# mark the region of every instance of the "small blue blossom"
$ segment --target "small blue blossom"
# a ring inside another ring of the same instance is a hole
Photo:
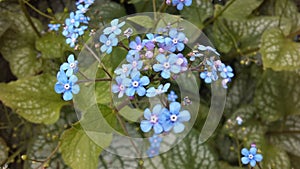
[[[48,24],[49,30],[53,31],[51,30],[55,31],[58,31],[61,25],[59,24]]]
[[[213,57],[210,57],[212,58],[206,60],[206,64],[205,67],[206,65],[205,71],[200,73],[200,78],[203,79],[204,79],[205,83],[212,83],[210,82],[218,80],[218,76],[217,71],[216,63],[220,63],[219,62],[215,62]]]
[[[169,35],[170,37],[165,38],[165,43],[168,44],[172,44],[170,49],[169,50],[169,51],[174,52],[177,50],[178,51],[182,51],[184,49],[185,45],[184,46],[184,41],[186,41],[186,37],[184,33],[182,32],[178,32],[176,28],[171,28],[170,32],[169,30]]]
[[[65,70],[63,71],[67,70],[66,73],[67,76],[69,77],[74,74],[78,72],[79,69],[77,65],[78,65],[78,61],[74,59],[74,55],[72,54],[71,53],[68,57],[67,62],[68,60],[68,63],[66,62],[61,65],[60,70]]]
[[[249,164],[253,167],[255,167],[255,166],[257,162],[261,162],[263,160],[263,156],[261,154],[257,154],[257,148],[253,147],[248,151],[248,149],[244,148],[241,150],[241,153],[244,157],[241,158],[242,163],[245,164],[245,165],[251,163]]]
[[[154,96],[159,95],[163,93],[167,92],[168,88],[169,90],[170,84],[171,83],[167,83],[164,85],[162,84],[157,87],[159,88],[155,89],[154,87],[150,87],[147,91],[147,92],[146,96],[149,97],[156,97]]]
[[[124,97],[123,96],[124,94],[128,86],[129,86],[131,81],[129,80],[131,79],[125,78],[120,77],[122,76],[117,76],[116,79],[117,84],[113,84],[112,87],[112,92],[115,93],[120,93],[118,94],[118,98]]]
[[[109,54],[112,52],[112,48],[113,46],[117,46],[118,42],[118,40],[115,35],[116,34],[110,34],[108,37],[104,35],[101,35],[99,39],[103,44],[100,49],[102,53],[103,52],[104,53],[105,51],[108,55]]]
[[[153,136],[149,138],[150,146],[153,147],[160,147],[160,143],[162,142],[162,138],[155,134]]]
[[[149,78],[146,76],[144,76],[140,77],[140,73],[138,72],[135,74],[131,74],[131,83],[127,89],[126,91],[126,95],[128,96],[132,96],[136,93],[140,96],[144,96],[146,92],[146,89],[143,87],[149,84],[150,82]]]
[[[115,19],[111,21],[111,27],[108,27],[103,30],[103,33],[106,35],[112,34],[112,33],[116,35],[122,34],[120,33],[122,32],[120,28],[124,25],[125,25],[125,22],[124,21],[120,23],[119,24],[119,20],[117,19]]]
[[[229,66],[224,66],[226,65],[222,63],[219,67],[218,70],[218,71],[222,72],[220,74],[221,77],[225,79],[227,78],[231,78],[235,75],[231,72],[233,72],[233,69]]]
[[[132,69],[131,68],[132,73],[135,73],[142,68],[143,64],[143,61],[140,60],[140,58],[139,54],[135,54],[134,56],[130,55],[127,55],[126,57],[127,63],[128,61],[131,65]]]
[[[146,152],[149,157],[150,158],[151,158],[158,155],[159,153],[159,151],[160,147],[150,147]]]
[[[118,68],[113,72],[116,74],[121,76],[122,77],[128,77],[130,74],[132,69],[132,65],[128,64],[124,64],[123,63],[122,68]]]
[[[77,33],[73,33],[71,36],[66,39],[66,43],[70,45],[70,47],[74,47],[76,42],[77,42],[78,34]]]
[[[138,35],[135,39],[135,41],[131,41],[129,45],[129,46],[131,49],[129,52],[130,55],[138,54],[140,50],[141,51],[143,49],[144,45],[142,42],[140,37]]]
[[[184,6],[191,6],[192,2],[192,0],[172,0],[172,3],[174,7],[175,5],[178,10],[182,10]]]
[[[164,131],[168,132],[169,131],[173,128],[174,133],[179,133],[183,131],[185,127],[183,123],[181,122],[184,122],[189,121],[191,117],[189,112],[186,110],[180,111],[181,109],[181,104],[177,102],[171,102],[169,106],[169,111],[164,111],[161,120],[163,121],[162,124]]]
[[[70,17],[65,20],[66,27],[67,25],[69,29],[73,29],[73,27],[79,27],[80,23],[79,18],[74,12],[71,12],[70,15]]]
[[[75,33],[78,33],[78,35],[83,35],[85,30],[89,27],[84,25],[74,30]]]
[[[144,112],[144,118],[147,120],[142,120],[140,124],[141,130],[144,132],[148,132],[153,128],[155,134],[159,134],[163,132],[163,128],[160,122],[160,117],[163,112],[168,111],[167,109],[163,107],[159,104],[158,104],[156,105],[155,105],[152,111],[152,113],[147,107]]]
[[[78,84],[75,83],[79,80],[78,79],[75,75],[72,75],[68,78],[64,71],[61,71],[57,73],[57,78],[58,82],[55,85],[55,92],[61,94],[59,93],[63,93],[63,99],[66,101],[72,100],[73,96],[73,94],[78,94],[80,90],[80,88]]]
[[[217,49],[213,48],[210,46],[198,45],[198,50],[203,51],[208,51],[206,50],[213,52],[219,56],[220,54],[215,50]]]
[[[175,102],[178,97],[173,90],[169,92],[171,93],[169,94],[168,95],[168,101],[173,102]]]
[[[239,116],[237,116],[236,119],[236,121],[238,125],[242,125],[243,121],[243,119]]]
[[[87,12],[90,5],[88,4],[86,4],[84,5],[81,4],[77,6],[78,11],[77,9],[76,13],[82,13],[83,14]]]
[[[164,43],[164,37],[162,36],[155,35],[151,33],[147,33],[149,34],[146,34],[146,37],[149,39],[144,39],[143,42],[145,45],[145,46],[149,51],[154,49],[155,45],[155,43]]]
[[[160,63],[158,64],[154,64],[153,66],[153,70],[156,72],[161,72],[161,76],[165,79],[166,79],[170,78],[171,74],[171,72],[176,74],[180,72],[181,68],[181,67],[176,64],[178,57],[176,54],[170,54],[167,58],[166,56],[162,54],[158,54],[156,57],[156,60]]]

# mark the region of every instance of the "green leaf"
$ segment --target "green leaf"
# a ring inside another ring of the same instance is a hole
[[[282,0],[280,1],[276,1],[275,4],[275,10],[273,9],[275,11],[275,15],[284,17],[285,18],[289,19],[292,25],[292,32],[299,30],[300,26],[300,13],[298,11],[297,5],[291,0]]]
[[[286,152],[282,150],[279,148],[272,146],[267,146],[262,149],[263,158],[264,158],[262,162],[262,168],[271,169],[276,168],[287,169],[291,168],[290,165],[290,160]]]
[[[145,161],[145,166],[152,165],[152,167],[145,167],[148,168],[153,168],[166,169],[170,168],[175,169],[194,169],[198,168],[215,169],[219,168],[215,155],[210,146],[202,143],[202,141],[199,137],[199,132],[193,129],[182,141],[171,150],[159,156],[153,158],[148,161]]]
[[[300,152],[300,116],[298,115],[291,115],[293,116],[289,116],[285,119],[280,121],[275,124],[272,124],[270,128],[270,140],[273,144],[281,147],[281,148],[294,155],[299,156]],[[274,126],[279,126],[275,128]]]
[[[278,27],[279,23],[279,17],[271,17],[259,16],[261,17],[256,17],[252,19],[244,20],[217,20],[213,27],[213,33],[217,48],[222,52],[226,53],[230,51],[236,44],[240,49],[245,50],[249,50],[258,48],[260,43],[261,37],[265,30]],[[285,34],[289,34],[291,26],[287,19],[282,19],[282,24],[280,27],[284,32]]]
[[[144,112],[142,110],[134,108],[132,108],[128,106],[124,106],[121,110],[119,110],[120,115],[121,115],[126,119],[133,122],[138,122],[141,120],[139,120],[143,115]]]
[[[10,67],[13,74],[19,78],[27,77],[30,76],[35,75],[42,71],[42,62],[41,58],[38,57],[38,53],[33,49],[29,47],[24,47],[22,48],[18,48],[18,50],[14,50],[9,54],[9,58],[6,60],[10,63]]]
[[[263,0],[246,0],[248,1],[242,0],[230,0],[232,1],[228,1],[224,7],[224,8],[228,8],[223,12],[222,17],[232,19],[244,19],[248,17],[253,11],[254,10],[259,7]]]
[[[297,73],[293,72],[288,72],[284,71],[280,72],[275,72],[269,69],[264,72],[260,85],[258,84],[255,94],[255,104],[257,108],[257,112],[262,120],[266,122],[270,122],[278,120],[282,117],[286,115],[299,114],[300,104],[299,100],[300,90],[300,86],[298,85],[300,82],[300,77]]]
[[[4,160],[7,160],[8,156],[8,150],[9,150],[5,141],[5,140],[0,137],[0,164],[2,164],[6,161]]]
[[[29,77],[25,79],[20,79],[16,81],[8,83],[9,84],[0,83],[0,100],[6,105],[10,107],[15,110],[18,114],[27,120],[34,123],[39,123],[50,124],[56,122],[58,118],[61,107],[67,103],[63,102],[59,94],[54,93],[54,86],[56,79],[54,76],[44,74],[42,75],[33,77]]]
[[[284,35],[280,29],[270,29],[263,34],[262,39],[261,45],[261,49],[260,51],[262,55],[263,63],[264,68],[271,68],[278,71],[285,70],[295,70],[299,69],[300,65],[300,44],[292,41],[293,40],[287,39],[286,39]]]
[[[50,32],[45,35],[37,40],[35,44],[37,50],[41,51],[42,55],[42,58],[49,59],[57,58],[61,58],[64,56],[64,52],[68,50],[73,50],[66,44],[65,39],[61,34],[58,34],[57,36],[56,32]]]
[[[0,21],[0,39],[3,34],[3,32],[4,34],[6,30],[11,26],[11,22],[8,20],[4,18],[1,18]]]
[[[153,28],[154,24],[153,18],[152,20],[149,16],[143,15],[144,16],[137,15],[139,16],[135,16],[129,17],[126,19],[141,26],[147,28]]]
[[[62,134],[61,139],[61,145],[60,150],[63,159],[67,165],[74,169],[81,169],[85,168],[92,169],[96,169],[98,165],[98,158],[102,150],[103,149],[96,144],[86,135],[85,131],[80,128],[72,128],[67,130]]]
[[[192,5],[190,7],[186,8],[184,8],[181,12],[182,16],[192,23],[199,27],[201,29],[204,27],[203,22],[208,18],[213,15],[213,6],[210,0],[194,0]]]

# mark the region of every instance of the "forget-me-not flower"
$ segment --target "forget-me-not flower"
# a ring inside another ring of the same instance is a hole
[[[129,44],[129,46],[131,50],[129,52],[130,55],[138,54],[140,50],[141,51],[143,49],[144,45],[142,42],[140,37],[138,35],[135,39],[135,41],[131,41]]]
[[[78,65],[78,61],[76,60],[75,59],[73,54],[70,54],[68,57],[67,61],[69,61],[64,63],[63,63],[60,68],[60,70],[65,70],[63,71],[67,70],[66,73],[67,76],[69,77],[74,74],[78,72],[79,69],[77,65]]]
[[[132,73],[135,73],[142,68],[143,64],[143,61],[140,60],[140,58],[139,54],[135,54],[134,56],[132,55],[127,55],[126,57],[127,63],[128,61],[131,65],[132,69],[131,68]]]
[[[263,160],[263,156],[261,154],[257,154],[257,149],[256,147],[252,147],[248,152],[248,149],[244,148],[241,151],[241,153],[244,157],[241,158],[242,163],[245,164],[249,164],[249,162],[252,167],[256,167],[255,166],[257,162],[261,162]]]
[[[180,72],[181,68],[180,66],[176,64],[178,57],[176,54],[172,54],[168,55],[168,57],[163,54],[159,54],[156,56],[156,60],[160,63],[158,64],[154,64],[153,66],[153,70],[156,72],[161,72],[161,76],[165,79],[166,79],[170,78],[171,74],[171,72],[176,74]]]
[[[119,75],[124,78],[124,77],[128,77],[130,74],[132,69],[132,65],[130,64],[122,64],[122,68],[118,68],[113,72],[118,75]]]
[[[129,86],[126,90],[126,95],[129,96],[134,96],[135,92],[136,93],[140,96],[144,96],[146,92],[146,90],[144,86],[148,85],[150,82],[149,78],[146,76],[144,76],[140,77],[140,72],[136,72],[138,73],[131,73],[131,82]]]
[[[120,23],[119,24],[119,20],[117,19],[113,19],[111,22],[111,27],[108,27],[103,30],[103,33],[106,35],[112,34],[112,33],[116,35],[122,34],[120,33],[122,32],[120,28],[124,25],[125,25],[125,22],[124,21]]]
[[[49,31],[50,30],[58,31],[61,25],[59,24],[48,24]]]
[[[102,53],[103,52],[104,53],[105,51],[108,55],[109,54],[112,52],[112,48],[113,46],[117,46],[118,42],[118,40],[115,35],[116,34],[111,34],[107,37],[106,35],[101,35],[99,39],[103,44],[100,49]]]
[[[186,38],[185,34],[182,32],[178,32],[176,28],[171,28],[170,32],[169,30],[169,35],[170,37],[165,38],[165,43],[168,44],[172,44],[170,49],[169,50],[169,51],[174,52],[175,52],[177,48],[178,51],[182,51],[184,48],[185,47],[184,42]]]
[[[117,84],[113,84],[112,87],[112,92],[115,93],[120,93],[118,94],[118,98],[124,97],[123,96],[124,94],[128,86],[129,86],[131,81],[129,80],[131,79],[125,78],[120,77],[122,76],[117,76],[115,80],[116,80]]]
[[[172,3],[174,7],[175,5],[178,10],[182,10],[184,6],[191,6],[192,4],[192,0],[172,0]]]
[[[173,90],[169,92],[171,93],[168,94],[168,101],[173,102],[175,102],[178,97]]]
[[[66,101],[72,100],[73,96],[73,94],[78,94],[80,90],[80,88],[78,84],[75,83],[79,80],[78,79],[75,75],[72,75],[68,78],[64,71],[62,71],[62,70],[57,73],[57,78],[58,82],[55,85],[55,92],[61,94],[59,93],[63,93],[63,99]]]
[[[168,88],[169,90],[170,84],[171,83],[166,83],[165,85],[161,84],[160,84],[156,90],[155,87],[150,87],[147,91],[147,92],[146,96],[149,97],[156,97],[154,96],[159,95],[163,93],[167,92]]]
[[[144,114],[144,118],[147,120],[142,120],[140,124],[141,130],[144,132],[148,132],[153,128],[155,134],[161,134],[159,133],[163,132],[163,128],[160,122],[160,117],[164,111],[167,111],[167,109],[163,107],[159,104],[158,104],[153,107],[152,112],[151,112],[149,108],[145,109]]]

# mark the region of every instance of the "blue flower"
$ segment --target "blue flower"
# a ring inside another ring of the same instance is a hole
[[[67,62],[63,63],[60,67],[60,70],[65,70],[63,71],[67,70],[66,73],[67,76],[69,77],[74,74],[78,72],[79,69],[77,65],[78,65],[78,61],[74,59],[74,55],[72,54],[71,53],[68,57],[68,64]]]
[[[129,45],[129,46],[131,49],[129,52],[130,55],[133,55],[139,53],[139,51],[141,51],[143,49],[144,45],[142,42],[140,37],[138,35],[135,39],[135,41],[131,41]]]
[[[190,56],[190,61],[195,61],[196,57],[200,57],[204,56],[201,52],[200,54],[198,50],[195,50],[191,52],[187,55]]]
[[[129,80],[131,79],[125,78],[120,77],[122,76],[117,76],[116,79],[117,84],[113,84],[112,87],[112,92],[115,93],[120,93],[118,94],[118,98],[124,97],[123,96],[124,94],[128,86],[129,86],[131,81]]]
[[[115,19],[111,21],[111,27],[108,27],[103,30],[103,33],[106,35],[113,33],[113,34],[118,35],[121,33],[121,29],[120,29],[124,24],[125,26],[125,22],[124,21],[120,23],[119,24],[119,20],[117,19]]]
[[[146,34],[146,37],[149,39],[144,39],[143,42],[144,43],[146,48],[149,50],[153,50],[155,46],[155,43],[164,43],[164,37],[162,36],[155,35],[151,33],[147,33],[149,34]]]
[[[172,44],[172,46],[169,50],[172,52],[175,52],[177,48],[178,51],[182,51],[184,48],[185,47],[184,42],[186,39],[186,37],[184,33],[182,32],[178,32],[176,28],[172,28],[169,32],[170,39],[169,37],[165,38],[166,45],[167,44]]]
[[[181,67],[181,72],[183,72],[187,70],[188,68],[188,62],[186,58],[187,57],[182,56],[184,55],[180,53],[177,54],[178,60],[177,58],[176,64]]]
[[[128,77],[130,74],[132,69],[132,65],[128,64],[124,64],[123,63],[122,68],[118,68],[113,72],[118,75],[119,75],[124,78],[124,77]]]
[[[61,25],[59,24],[48,24],[49,30],[51,30],[58,31]]]
[[[163,128],[160,122],[160,116],[163,112],[168,111],[165,107],[164,109],[160,104],[156,104],[158,105],[155,105],[152,111],[152,113],[147,107],[144,112],[144,118],[147,120],[142,120],[140,124],[141,130],[144,132],[149,132],[153,127],[155,135],[156,134],[161,134],[159,133],[163,132]]]
[[[173,128],[174,133],[179,133],[183,131],[185,127],[183,123],[181,122],[185,122],[190,120],[190,113],[186,110],[180,111],[181,107],[181,104],[177,102],[171,102],[169,106],[169,111],[165,111],[163,112],[162,121],[163,121],[162,124],[164,131],[168,132],[169,131]]]
[[[150,147],[146,152],[149,157],[151,158],[158,155],[159,153],[159,151],[160,147]]]
[[[206,50],[213,52],[219,56],[220,54],[215,50],[217,49],[215,49],[210,46],[198,45],[198,49],[201,51],[208,51]]]
[[[63,99],[66,101],[72,100],[73,96],[73,94],[78,94],[80,90],[80,88],[78,84],[76,84],[76,83],[78,79],[75,75],[72,75],[68,78],[64,71],[61,71],[57,73],[57,78],[58,82],[55,85],[55,92],[61,94],[59,93],[63,93]]]
[[[212,83],[210,82],[214,81],[218,80],[217,69],[216,64],[220,63],[218,61],[214,61],[214,57],[210,57],[212,58],[206,60],[206,64],[205,67],[206,65],[205,71],[200,73],[200,78],[204,79],[205,83]]]
[[[243,119],[239,116],[237,116],[236,119],[236,121],[238,125],[242,125],[243,121]]]
[[[86,4],[84,5],[81,4],[77,6],[78,11],[77,9],[76,13],[86,13],[87,12],[90,5],[88,4]]]
[[[242,163],[245,164],[249,164],[249,162],[252,167],[256,167],[255,166],[257,162],[261,162],[263,160],[263,156],[261,154],[257,154],[257,148],[253,147],[248,151],[248,149],[244,148],[241,150],[241,153],[244,157],[241,158]]]
[[[181,69],[181,67],[176,64],[178,57],[176,54],[170,54],[167,58],[166,56],[162,54],[158,54],[156,57],[156,60],[160,63],[158,64],[154,64],[153,66],[153,70],[156,72],[160,72],[161,70],[161,76],[165,79],[166,79],[170,78],[171,74],[171,72],[177,74],[175,73],[179,73]]]
[[[227,89],[228,88],[227,83],[231,81],[231,79],[227,78],[222,80],[222,84],[223,88]]]
[[[178,97],[173,90],[169,93],[171,94],[168,94],[168,101],[175,102]]]
[[[90,5],[94,3],[94,0],[84,0],[85,5],[86,4],[89,4]]]
[[[139,54],[135,54],[135,56],[129,55],[126,56],[126,60],[130,63],[131,63],[131,64],[132,70],[131,68],[132,73],[135,73],[142,68],[143,64],[143,61],[140,60],[140,58]]]
[[[85,30],[89,27],[84,25],[80,27],[75,29],[74,30],[75,33],[78,33],[78,35],[83,35]]]
[[[128,96],[132,96],[136,93],[140,96],[144,96],[146,92],[146,89],[143,87],[149,84],[150,82],[149,78],[146,76],[142,76],[140,79],[140,73],[138,72],[134,74],[131,74],[131,84],[129,86],[126,91],[126,95]]]
[[[110,54],[112,52],[112,48],[113,46],[117,46],[118,42],[118,40],[114,34],[110,34],[107,38],[105,35],[101,35],[99,39],[103,44],[101,47],[101,52],[104,52],[102,53],[107,52],[105,53]]]
[[[154,96],[159,95],[163,93],[167,92],[168,88],[169,90],[170,84],[171,83],[167,83],[164,85],[162,84],[157,87],[159,88],[155,89],[154,87],[150,87],[147,91],[147,92],[146,96],[149,97],[156,97]]]
[[[160,147],[160,143],[162,142],[162,138],[155,134],[153,136],[149,138],[150,146],[153,147]]]
[[[184,6],[191,6],[192,2],[192,0],[172,0],[173,7],[174,6],[176,6],[178,10],[182,10]]]
[[[79,18],[76,14],[73,13],[75,12],[71,12],[70,15],[70,17],[65,20],[66,27],[67,25],[69,29],[73,29],[73,27],[78,27],[80,25]]]
[[[225,79],[227,78],[231,78],[235,75],[231,72],[233,72],[233,69],[229,66],[224,66],[226,65],[222,63],[219,67],[218,70],[218,71],[222,72],[220,74],[221,77]]]
[[[74,34],[70,34],[72,35],[66,39],[66,43],[70,45],[70,47],[74,47],[76,42],[77,42],[78,34],[76,33],[72,33]]]

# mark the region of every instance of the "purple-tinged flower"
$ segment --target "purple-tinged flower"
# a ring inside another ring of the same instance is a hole
[[[146,58],[151,59],[153,57],[154,53],[153,52],[148,50],[147,52],[146,50],[145,56]]]
[[[129,46],[131,49],[129,52],[130,55],[134,55],[139,53],[139,51],[141,51],[143,49],[144,45],[142,42],[140,37],[138,35],[135,39],[135,41],[131,41],[129,45]]]
[[[158,104],[153,107],[152,112],[147,107],[144,112],[144,118],[147,120],[142,120],[140,124],[141,130],[144,132],[148,132],[153,128],[155,134],[159,134],[163,132],[163,128],[160,122],[160,117],[163,112],[167,111],[167,109],[163,107],[159,104]]]
[[[79,69],[77,65],[78,65],[78,61],[76,60],[75,59],[73,54],[70,54],[68,57],[67,61],[69,61],[67,62],[69,63],[65,62],[60,66],[60,70],[65,70],[63,71],[67,70],[66,73],[67,76],[69,77],[74,74],[78,72]]]
[[[128,55],[127,54],[126,59],[131,65],[132,69],[131,68],[132,73],[135,73],[141,69],[143,65],[143,61],[140,60],[140,58],[139,54],[135,54],[134,56],[130,55]]]
[[[144,96],[146,92],[146,90],[144,86],[148,85],[150,82],[149,78],[146,76],[144,76],[140,77],[140,72],[139,72],[135,73],[136,74],[131,73],[131,82],[129,86],[126,91],[126,95],[128,96],[132,96],[136,93],[140,96]]]
[[[189,112],[186,110],[181,111],[181,104],[177,102],[171,102],[169,106],[169,111],[164,111],[162,117],[162,124],[164,131],[168,132],[169,131],[173,128],[174,133],[179,133],[183,131],[185,127],[183,123],[184,122],[189,121],[191,117]]]
[[[183,56],[183,54],[179,53],[177,54],[178,58],[176,62],[177,65],[181,67],[181,72],[183,72],[187,70],[188,68],[188,62],[186,58],[186,57]]]
[[[131,81],[129,80],[131,79],[125,78],[120,77],[122,76],[117,76],[116,79],[117,84],[113,84],[112,87],[112,92],[115,93],[120,93],[118,94],[118,98],[124,97],[123,96],[124,94],[128,86],[129,86]]]
[[[105,35],[101,35],[99,39],[103,44],[100,49],[102,53],[103,52],[104,53],[105,51],[108,55],[109,54],[112,52],[112,48],[113,46],[117,46],[118,42],[118,40],[115,35],[116,34],[110,34],[107,38]]]
[[[162,142],[162,138],[159,136],[155,134],[153,136],[149,138],[150,146],[153,147],[160,147],[160,143]]]
[[[56,93],[63,93],[63,99],[66,101],[72,100],[73,96],[73,94],[78,94],[80,90],[80,88],[78,84],[75,83],[79,80],[78,79],[75,75],[72,75],[68,78],[64,71],[62,71],[62,70],[57,73],[57,78],[58,82],[55,84],[55,88],[54,88]]]
[[[218,71],[222,72],[220,74],[221,77],[225,79],[227,78],[231,78],[235,75],[231,72],[233,72],[233,69],[229,66],[224,66],[226,65],[222,63],[219,67],[218,70]]]
[[[184,42],[186,38],[184,33],[182,32],[178,32],[176,28],[171,28],[170,32],[169,30],[169,35],[170,37],[165,38],[165,43],[168,44],[172,44],[170,49],[169,50],[169,51],[174,52],[177,50],[178,51],[182,51],[184,48],[185,47]]]
[[[192,2],[192,0],[172,0],[172,3],[174,7],[175,5],[178,10],[182,10],[184,6],[191,6]]]
[[[123,63],[122,68],[118,68],[113,72],[118,75],[119,75],[124,78],[124,77],[128,77],[130,74],[132,69],[132,65],[128,64],[124,64]]]
[[[227,78],[222,80],[222,84],[223,88],[227,89],[228,88],[227,83],[231,81],[231,79]]]
[[[178,97],[173,90],[169,92],[171,93],[168,94],[168,101],[173,102],[175,102]]]
[[[149,51],[154,49],[155,45],[157,42],[160,43],[164,43],[164,37],[162,36],[158,36],[151,33],[147,33],[149,34],[146,34],[146,37],[149,39],[144,39],[143,42],[145,45],[145,46]]]
[[[170,54],[167,58],[166,56],[162,54],[158,54],[156,57],[156,60],[160,63],[158,64],[154,64],[153,66],[153,70],[156,72],[161,72],[161,76],[165,79],[166,79],[170,78],[171,74],[171,72],[177,74],[175,73],[179,73],[181,69],[181,67],[176,64],[178,57],[176,54]]]
[[[160,147],[149,147],[149,148],[146,152],[149,157],[150,158],[151,158],[158,155],[159,153],[159,151]]]
[[[261,162],[263,160],[263,156],[261,154],[257,154],[257,148],[253,147],[248,151],[248,149],[244,148],[241,150],[241,153],[244,157],[241,158],[242,163],[245,164],[245,165],[251,163],[249,164],[253,167],[255,167],[255,166],[257,162]]]
[[[156,97],[154,96],[159,95],[163,93],[167,92],[168,88],[169,90],[170,84],[171,83],[167,83],[164,85],[162,84],[157,87],[159,88],[155,89],[154,87],[150,87],[147,91],[147,92],[146,96],[149,97]]]
[[[53,31],[58,31],[61,25],[59,24],[48,24],[49,30],[51,31],[55,30]]]
[[[113,19],[111,22],[111,27],[108,27],[103,30],[103,33],[106,35],[113,34],[118,35],[122,33],[120,32],[122,32],[120,28],[124,25],[125,25],[125,22],[124,21],[120,23],[119,24],[119,20],[117,19]]]

